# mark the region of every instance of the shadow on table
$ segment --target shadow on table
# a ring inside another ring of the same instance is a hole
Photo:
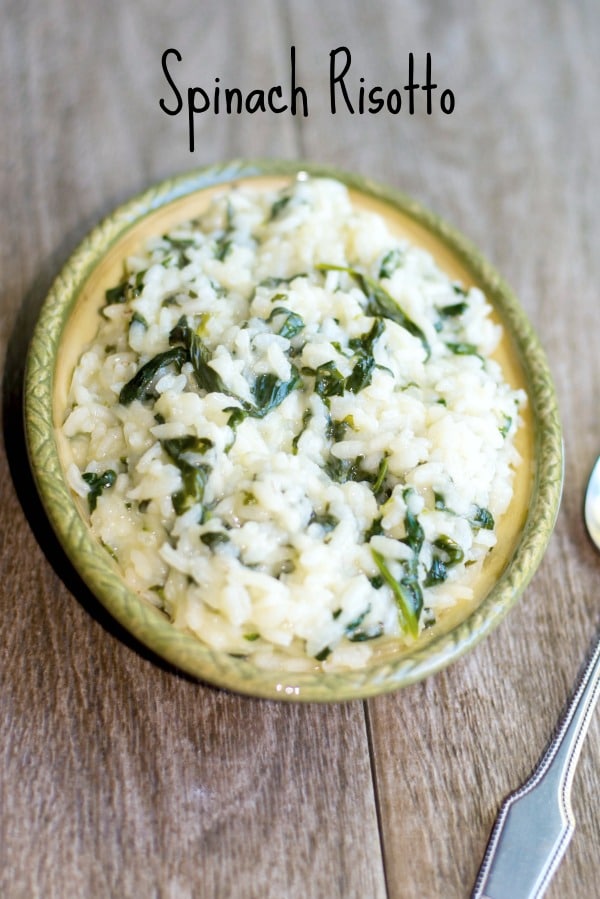
[[[195,683],[200,681],[168,664],[139,642],[110,615],[76,572],[52,529],[37,491],[28,459],[23,413],[24,381],[27,352],[41,306],[50,288],[53,277],[65,256],[58,253],[43,268],[24,297],[12,331],[8,338],[5,368],[2,383],[2,427],[10,473],[25,516],[39,545],[56,574],[81,605],[105,630],[140,656],[179,678]]]

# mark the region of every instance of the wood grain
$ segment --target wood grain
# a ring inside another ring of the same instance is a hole
[[[31,0],[5,0],[0,38],[0,257],[3,382],[3,451],[0,457],[2,615],[0,623],[0,894],[8,899],[92,897],[290,897],[441,897],[468,897],[498,805],[528,774],[540,755],[599,623],[597,593],[599,558],[585,537],[580,510],[585,480],[600,445],[597,409],[600,357],[597,351],[600,210],[600,30],[596,5],[506,1],[493,4],[378,2],[241,0],[87,4],[58,0],[42,8]],[[445,672],[394,695],[340,706],[290,706],[244,699],[193,682],[157,662],[114,625],[77,581],[48,530],[26,466],[20,408],[24,352],[40,305],[57,269],[93,223],[120,201],[163,176],[237,156],[304,157],[377,177],[430,205],[476,242],[511,283],[539,333],[553,369],[565,428],[566,477],[563,507],[549,551],[522,602],[484,644]],[[195,154],[188,152],[185,118],[165,116],[157,103],[167,88],[159,62],[166,47],[177,47],[183,58],[177,71],[183,86],[221,81],[247,89],[287,83],[290,45],[296,46],[298,78],[311,100],[309,115],[197,116]],[[351,49],[353,81],[392,87],[405,83],[408,52],[420,64],[430,51],[435,79],[457,96],[454,114],[359,115],[328,110],[328,54],[341,45]],[[600,896],[596,873],[600,827],[600,729],[594,719],[575,781],[576,834],[548,895],[557,899]]]

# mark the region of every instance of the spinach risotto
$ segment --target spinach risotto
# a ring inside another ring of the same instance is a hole
[[[125,261],[122,279],[106,290],[96,335],[75,366],[63,431],[70,445],[69,484],[87,506],[93,533],[115,559],[129,587],[162,609],[172,622],[215,650],[251,657],[261,666],[286,665],[294,669],[362,666],[383,638],[393,638],[399,647],[411,645],[446,612],[472,599],[474,580],[496,540],[496,523],[511,501],[514,470],[520,460],[513,441],[526,395],[507,384],[493,354],[502,333],[481,290],[453,282],[424,250],[396,238],[382,217],[353,205],[346,187],[334,180],[299,176],[279,191],[228,187],[201,216],[151,240]]]

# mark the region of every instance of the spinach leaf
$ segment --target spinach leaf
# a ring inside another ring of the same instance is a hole
[[[405,523],[406,534],[405,538],[401,541],[410,547],[415,555],[418,556],[424,541],[424,533],[417,517],[407,508],[404,521]],[[413,492],[412,488],[408,488],[402,493],[406,503]]]
[[[292,198],[290,195],[282,195],[272,204],[269,219],[269,221],[272,221],[278,217],[285,209],[290,202]]]
[[[372,490],[375,495],[381,490],[387,474],[388,466],[388,460],[384,455],[379,464],[375,480],[372,486]]]
[[[247,415],[258,418],[262,418],[281,403],[293,389],[300,385],[301,381],[299,373],[295,367],[291,365],[291,376],[288,381],[282,381],[273,373],[265,373],[257,376],[254,386],[254,405],[240,399],[226,386],[218,373],[209,365],[210,357],[208,349],[197,334],[187,325],[187,321],[184,316],[172,330],[169,336],[170,345],[183,343],[187,359],[192,365],[199,386],[209,392],[220,392],[233,397],[242,405],[240,409],[233,408],[228,424],[234,428]]]
[[[302,435],[305,431],[313,415],[312,409],[308,408],[303,411],[301,430],[294,436],[292,443],[292,454],[297,456],[298,450],[298,444],[300,439]]]
[[[233,242],[228,232],[226,232],[215,241],[215,247],[214,258],[219,261],[224,261],[226,257],[229,253],[233,245]]]
[[[315,378],[315,392],[323,399],[332,396],[339,396],[343,395],[345,387],[345,379],[335,364],[336,363],[332,360],[318,366],[317,370],[304,369],[305,373],[314,374]]]
[[[186,352],[186,358],[192,365],[197,382],[200,387],[208,392],[218,392],[232,395],[225,386],[220,376],[208,363],[210,359],[209,351],[201,339],[187,323],[187,319],[183,316],[171,331],[169,335],[169,342],[171,346],[182,344]]]
[[[264,279],[258,284],[259,287],[274,288],[284,284],[290,284],[297,278],[307,277],[306,273],[299,272],[287,277],[271,276]]]
[[[128,405],[135,400],[144,401],[158,397],[153,386],[172,365],[179,372],[186,359],[186,353],[182,347],[175,347],[154,357],[142,366],[138,371],[122,388],[119,395],[119,402],[124,405]]]
[[[424,581],[424,587],[434,586],[445,581],[447,577],[447,565],[438,556],[434,556],[432,562]]]
[[[354,460],[348,459],[340,459],[336,456],[330,455],[324,464],[323,469],[332,480],[338,483],[344,483],[348,481],[360,481],[367,480],[370,475],[363,470],[361,466],[364,456],[358,456]]]
[[[365,542],[369,542],[372,537],[383,534],[384,530],[381,521],[381,516],[373,519],[370,527],[366,530],[364,538]]]
[[[446,535],[441,535],[433,541],[433,545],[444,553],[448,557],[445,561],[447,566],[450,567],[461,562],[464,557],[464,552],[458,543],[450,538]]]
[[[346,380],[346,389],[356,394],[371,383],[372,373],[376,365],[373,353],[375,343],[385,329],[385,322],[377,317],[369,332],[349,341],[349,345],[358,355],[358,359],[351,373]]]
[[[425,586],[432,586],[442,582],[446,579],[449,568],[461,562],[464,557],[464,553],[460,545],[446,535],[441,535],[433,541],[433,546],[440,550],[443,555],[434,554],[431,566],[426,576],[424,583]]]
[[[88,506],[90,514],[95,510],[98,498],[102,493],[104,489],[112,487],[116,480],[116,474],[114,470],[109,469],[100,474],[96,474],[92,472],[86,472],[82,474],[82,477],[89,487],[89,491],[87,495]]]
[[[206,485],[211,470],[209,466],[191,461],[185,458],[184,454],[188,453],[196,448],[199,439],[191,436],[162,441],[161,445],[167,454],[179,469],[182,481],[182,489],[171,496],[176,515],[180,515],[189,510],[194,504],[202,504]],[[205,447],[199,452],[206,452]]]
[[[135,311],[132,316],[130,322],[130,326],[135,323],[141,324],[145,329],[149,328],[148,327],[148,323],[144,316],[139,313]]]
[[[162,239],[168,245],[170,250],[174,252],[174,255],[165,260],[165,264],[172,262],[176,268],[182,268],[189,263],[190,258],[187,252],[195,243],[194,239],[190,238],[175,238],[165,234]]]
[[[317,264],[316,268],[321,271],[338,271],[347,273],[357,281],[367,300],[365,311],[367,315],[386,318],[393,321],[420,340],[429,359],[431,350],[428,342],[422,330],[407,316],[394,298],[375,280],[353,268],[324,263]]]
[[[125,279],[125,281],[116,286],[105,291],[105,295],[106,305],[121,304],[126,302],[129,288],[129,281]]]
[[[286,317],[277,333],[281,336],[290,339],[297,335],[305,326],[303,318],[298,314],[282,306],[278,306],[273,309],[267,319],[267,323],[271,323],[274,318],[279,315],[286,315]]]
[[[345,627],[344,635],[350,642],[362,642],[377,638],[383,634],[383,624],[379,622],[366,626],[363,625],[364,620],[371,610],[369,605],[365,610]],[[334,612],[334,618],[338,617],[339,611],[337,615]]]
[[[257,376],[253,390],[255,406],[248,409],[248,415],[257,418],[263,418],[273,409],[280,405],[287,396],[302,383],[298,370],[292,364],[290,378],[286,381],[282,381],[273,373],[264,373]]]
[[[462,315],[468,308],[468,303],[464,301],[442,307],[437,307],[438,313],[443,317],[456,317]]]
[[[339,519],[331,513],[319,513],[313,512],[309,520],[309,524],[315,523],[322,527],[326,534],[335,529],[339,523]]]
[[[146,269],[128,277],[118,285],[105,291],[105,306],[125,303],[141,295]]]
[[[436,510],[447,510],[445,498],[441,493],[434,491],[434,502]]]
[[[201,541],[212,550],[217,545],[229,542],[230,539],[227,533],[220,531],[215,531],[211,532],[206,532],[199,537]]]
[[[215,444],[209,438],[199,437],[192,435],[188,435],[178,438],[169,438],[162,441],[162,445],[169,456],[173,459],[180,459],[184,454],[203,455]]]
[[[476,507],[476,511],[468,520],[472,528],[477,529],[482,529],[493,530],[495,524],[494,519],[490,511],[482,507]]]
[[[447,342],[446,345],[451,352],[456,355],[478,355],[478,351],[476,345],[466,342]]]
[[[180,471],[183,485],[181,490],[174,494],[172,497],[173,506],[177,515],[181,515],[190,509],[193,505],[202,504],[206,485],[210,471],[209,466],[192,466],[182,460],[178,464]]]
[[[404,262],[404,253],[399,247],[395,247],[384,256],[381,263],[378,275],[379,279],[386,278],[390,278],[393,274]]]
[[[391,573],[382,555],[371,547],[373,558],[385,583],[391,588],[400,615],[401,623],[414,638],[418,635],[419,623],[419,617],[423,604],[422,594],[418,586],[410,577],[397,580]]]
[[[333,420],[329,417],[326,427],[325,436],[335,442],[339,442],[343,440],[348,428],[353,428],[354,424],[353,415],[348,415],[342,420]]]

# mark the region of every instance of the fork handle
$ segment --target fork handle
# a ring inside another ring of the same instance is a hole
[[[570,798],[572,781],[582,746],[600,691],[600,638],[599,634],[574,691],[563,711],[559,724],[543,755],[530,778],[504,800],[492,831],[471,899],[539,899],[544,893],[565,852],[575,827]]]

